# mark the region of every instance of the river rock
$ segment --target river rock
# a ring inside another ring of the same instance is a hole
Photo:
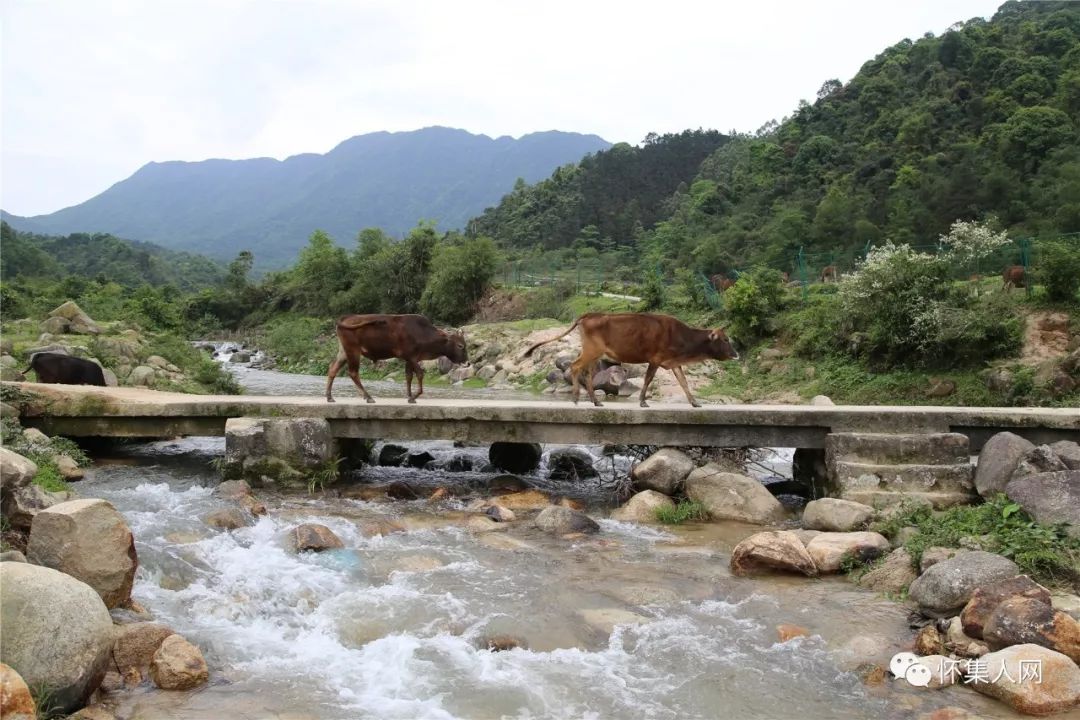
[[[66,492],[49,492],[35,484],[30,484],[4,493],[0,506],[3,516],[7,518],[12,529],[27,534],[31,529],[33,518],[40,512],[45,509],[68,500],[70,493]]]
[[[839,572],[843,563],[848,558],[859,563],[864,564],[890,551],[891,547],[887,539],[877,532],[845,532],[841,533],[823,532],[811,540],[806,547],[817,568],[819,573]]]
[[[81,499],[63,502],[43,510],[34,517],[29,538],[27,557],[30,562],[61,571],[86,583],[97,591],[108,608],[120,606],[129,600],[135,574],[138,564],[132,533],[122,515],[108,501],[100,499]]]
[[[776,628],[779,643],[785,643],[796,638],[809,636],[809,630],[801,626],[790,624],[779,624]]]
[[[488,456],[490,463],[500,470],[510,473],[519,474],[525,474],[533,471],[539,466],[543,451],[539,443],[494,442],[490,447]]]
[[[294,552],[311,551],[319,552],[324,550],[344,548],[344,544],[336,534],[324,525],[312,523],[297,526],[290,530],[287,539],[289,546]]]
[[[37,720],[37,709],[29,688],[19,673],[6,664],[0,662],[0,719],[5,720]]]
[[[730,567],[733,574],[741,576],[751,575],[772,571],[792,572],[812,576],[817,574],[817,568],[807,549],[795,533],[788,531],[772,531],[757,533],[741,541],[733,550],[730,562]]]
[[[989,498],[1004,490],[1021,460],[1027,453],[1035,447],[1033,443],[1011,432],[999,432],[992,436],[984,445],[979,454],[974,479],[977,491],[982,497]]]
[[[1050,604],[1037,599],[1018,595],[1009,598],[998,604],[989,616],[983,628],[983,638],[991,649],[997,650],[1013,645],[1032,643],[1046,647],[1066,655],[1080,665],[1080,622],[1065,613],[1054,610]]]
[[[684,453],[674,448],[663,448],[632,468],[631,477],[636,489],[651,490],[668,495],[675,494],[685,479],[695,468],[695,462]]]
[[[56,570],[32,564],[0,562],[0,586],[4,587],[0,600],[0,625],[3,629],[3,642],[0,646],[0,661],[14,668],[30,687],[44,686],[49,688],[51,701],[59,711],[71,711],[81,706],[99,684],[107,669],[113,637],[113,624],[107,608],[96,591],[85,583]]]
[[[951,619],[946,627],[945,636],[946,648],[955,654],[964,657],[980,657],[990,651],[989,647],[981,640],[970,637],[964,633],[961,618],[957,616]]]
[[[909,597],[919,605],[923,614],[932,617],[945,617],[955,614],[964,607],[978,587],[1017,576],[1020,570],[1013,561],[998,555],[982,551],[968,551],[934,565],[921,574],[909,587]]]
[[[475,533],[498,532],[507,530],[508,526],[501,522],[486,514],[480,515],[472,515],[468,517],[465,526],[469,531]]]
[[[28,444],[40,446],[43,449],[47,449],[50,443],[50,438],[37,428],[27,428],[22,431],[23,438]]]
[[[964,633],[972,638],[983,639],[983,628],[998,605],[1010,598],[1019,596],[1033,599],[1048,606],[1052,603],[1049,591],[1032,580],[1026,575],[1020,575],[1015,577],[986,585],[976,589],[960,616]]]
[[[666,495],[652,490],[645,490],[635,494],[622,506],[611,512],[611,519],[624,522],[653,523],[658,522],[656,515],[657,510],[664,507],[671,508],[675,507],[674,501]]]
[[[508,474],[505,474],[494,477],[488,481],[488,489],[494,492],[508,493],[529,490],[529,485],[524,480],[516,476]]]
[[[24,563],[27,562],[25,555],[20,550],[9,550],[0,552],[0,562],[20,562]]]
[[[583,512],[560,506],[550,506],[540,512],[535,521],[537,527],[546,532],[558,535],[564,535],[570,533],[595,533],[599,531],[599,525]]]
[[[1023,456],[1012,474],[1010,481],[1031,475],[1053,472],[1065,471],[1069,469],[1049,445],[1041,445],[1031,449]]]
[[[8,418],[15,419],[19,418],[20,414],[19,408],[13,405],[0,401],[0,418]]]
[[[377,464],[381,466],[397,467],[403,465],[408,455],[408,449],[398,445],[388,443],[382,446],[379,453]]]
[[[560,481],[574,481],[583,479],[596,478],[598,474],[592,463],[592,456],[581,450],[574,448],[569,448],[551,452],[548,459],[548,475],[551,480]]]
[[[204,522],[210,527],[226,530],[234,530],[252,525],[252,519],[248,513],[239,508],[226,508],[213,511],[205,517]]]
[[[83,708],[68,717],[67,720],[116,720],[116,716],[104,706],[99,704],[95,704]]]
[[[491,504],[499,505],[505,508],[518,511],[542,510],[551,505],[550,498],[544,493],[533,489],[523,491],[499,495],[492,498],[487,502]]]
[[[150,675],[155,685],[165,690],[188,690],[203,684],[208,681],[208,669],[200,650],[179,635],[173,634],[166,637],[154,654],[150,664]]]
[[[692,500],[702,502],[713,520],[734,520],[757,524],[770,524],[780,522],[786,516],[783,506],[759,481],[741,474],[726,472],[713,462],[690,473],[685,480],[686,494]]]
[[[127,685],[132,686],[139,684],[149,677],[149,667],[154,655],[165,639],[175,633],[169,626],[153,622],[137,622],[118,626],[116,630],[116,637],[112,649],[112,656],[115,666]]]
[[[484,511],[484,514],[489,517],[498,522],[512,522],[516,517],[512,510],[496,504],[488,506]]]
[[[238,501],[245,497],[251,496],[252,492],[251,488],[246,481],[240,480],[229,480],[219,483],[214,489],[212,494],[216,497]]]
[[[57,467],[61,475],[65,481],[76,481],[81,480],[84,476],[84,472],[72,458],[64,454],[60,454],[53,457],[53,460]]]
[[[1065,465],[1070,470],[1080,470],[1080,443],[1062,440],[1054,443],[1049,446],[1057,456]]]
[[[430,463],[434,461],[434,456],[430,453],[426,451],[421,451],[417,452],[410,452],[406,458],[406,464],[411,467],[419,469],[425,468]]]
[[[874,508],[860,503],[834,498],[822,498],[808,503],[804,509],[803,524],[806,528],[815,530],[845,532],[864,529],[875,514]]]
[[[1005,492],[1010,499],[1017,503],[1038,522],[1048,525],[1068,523],[1066,530],[1071,537],[1080,538],[1080,470],[1067,470],[1029,475],[1011,480],[1006,487]]]
[[[624,368],[618,364],[599,371],[592,378],[594,389],[598,390],[608,395],[618,395],[621,387],[627,380],[627,374]]]
[[[237,417],[226,420],[226,448],[223,472],[225,479],[245,479],[253,486],[271,486],[286,490],[308,490],[311,479],[316,473],[326,476],[331,463],[340,457],[338,445],[330,430],[329,422],[322,418],[263,418]],[[323,478],[331,483],[336,477],[331,476]]]
[[[1031,715],[1047,715],[1069,709],[1080,703],[1080,668],[1065,655],[1034,644],[1023,644],[1006,648],[983,656],[978,667],[978,675],[974,675],[973,663],[968,665],[968,683],[970,687],[980,693],[1000,700],[1019,712]],[[1029,668],[1040,667],[1041,671],[1039,678],[1029,677],[1021,681],[1021,662]]]
[[[892,551],[884,560],[858,579],[857,584],[862,587],[883,594],[899,595],[916,579],[917,575],[912,564],[912,560],[906,549],[901,547]]]
[[[32,461],[6,448],[0,447],[0,485],[5,493],[11,490],[29,485],[38,471],[37,465]]]

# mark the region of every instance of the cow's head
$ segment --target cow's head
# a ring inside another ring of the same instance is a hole
[[[710,356],[718,360],[738,360],[739,356],[732,343],[722,328],[716,328],[709,331],[708,337],[709,343]]]
[[[447,349],[445,354],[454,364],[464,364],[468,362],[465,336],[461,330],[446,331]]]

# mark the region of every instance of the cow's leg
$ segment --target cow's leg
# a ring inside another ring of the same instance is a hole
[[[423,370],[417,361],[406,360],[406,368],[407,402],[414,405],[417,397],[422,393],[422,384]],[[412,379],[415,374],[421,389],[414,396],[412,393]]]
[[[647,368],[644,378],[639,400],[639,405],[642,407],[648,407],[646,400],[647,391],[653,379],[658,368],[657,365],[650,363]]]
[[[335,359],[331,364],[328,373],[326,388],[326,400],[331,403],[335,402],[332,396],[332,387],[335,379],[346,362],[346,357],[343,350],[339,350],[339,352]]]
[[[573,387],[573,401],[575,405],[579,402],[581,383],[580,377],[581,373],[586,371],[590,373],[587,379],[586,385],[590,393],[590,397],[596,405],[601,405],[591,395],[593,389],[592,378],[592,370],[595,364],[597,357],[591,357],[583,353],[571,364],[571,371]]]
[[[693,407],[701,407],[699,403],[694,398],[690,390],[681,366],[677,366],[671,369],[683,390],[688,400]]]
[[[423,384],[425,372],[422,366],[419,362],[415,362],[415,373],[419,384],[418,390],[415,396],[413,396],[411,402],[415,402],[418,397],[423,394],[424,388]]]
[[[350,358],[348,361],[348,373],[360,393],[368,403],[374,403],[375,401],[362,385],[359,375],[359,359],[354,360]]]

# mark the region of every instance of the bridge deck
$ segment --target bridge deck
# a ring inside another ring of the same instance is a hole
[[[995,432],[1010,430],[1037,442],[1080,438],[1080,408],[987,408],[918,406],[707,405],[703,407],[657,403],[645,410],[630,402],[611,402],[600,408],[563,401],[506,401],[482,399],[422,399],[412,406],[401,399],[381,398],[373,405],[352,397],[330,404],[317,397],[267,396],[202,396],[129,388],[108,388],[27,383],[3,383],[25,393],[24,422],[50,433],[74,436],[155,437],[223,434],[227,418],[246,416],[327,418],[335,435],[344,438],[443,439],[470,441],[520,441],[562,443],[623,443],[720,446],[824,447],[824,437],[831,432],[959,432],[970,436],[973,451]]]

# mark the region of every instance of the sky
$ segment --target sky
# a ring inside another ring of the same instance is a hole
[[[639,143],[647,135],[700,127],[749,132],[792,113],[801,98],[812,101],[825,79],[849,80],[864,62],[901,39],[941,33],[956,21],[993,15],[999,0],[909,0],[885,3],[850,0],[772,2],[551,0],[541,3],[475,0],[0,0],[0,207],[19,216],[46,213],[87,200],[151,161],[288,156],[304,152],[326,152],[350,136],[379,130],[402,131],[442,124],[496,137],[555,129],[597,134],[612,142]]]

